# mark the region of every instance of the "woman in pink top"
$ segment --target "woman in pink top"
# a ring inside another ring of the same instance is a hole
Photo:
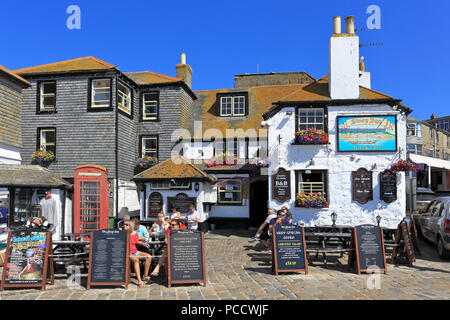
[[[139,237],[137,233],[134,229],[134,221],[126,221],[124,224],[124,230],[130,232],[130,262],[133,264],[137,279],[138,279],[138,284],[141,289],[144,285],[143,281],[148,281],[151,279],[148,275],[151,263],[151,255],[147,253],[138,251],[136,245],[137,244],[144,245],[146,244],[139,241]],[[145,257],[145,260],[144,275],[141,281],[139,257]]]

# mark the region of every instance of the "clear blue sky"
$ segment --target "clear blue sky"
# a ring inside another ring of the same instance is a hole
[[[258,63],[260,72],[305,71],[317,78],[328,73],[328,45],[332,30],[332,17],[354,15],[357,28],[365,28],[369,15],[365,12],[370,5],[378,5],[381,10],[381,30],[358,32],[361,44],[383,42],[383,46],[362,47],[359,53],[365,57],[367,71],[372,72],[372,88],[400,99],[413,110],[412,116],[427,120],[433,111],[437,116],[450,115],[448,101],[450,66],[449,58],[450,48],[450,0],[418,1],[367,1],[363,0],[321,1],[252,1],[244,0],[213,1],[166,1],[142,0],[114,1],[99,0],[41,1],[1,1],[0,6],[0,31],[3,47],[0,51],[0,63],[10,69],[15,69],[85,56],[94,56],[118,66],[122,72],[149,70],[173,76],[180,52],[186,52],[188,64],[193,67],[193,90],[233,87],[233,74],[256,73]],[[81,8],[81,30],[70,30],[66,27],[67,7],[73,3]]]

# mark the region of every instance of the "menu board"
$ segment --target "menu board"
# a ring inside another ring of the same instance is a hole
[[[411,237],[408,222],[406,218],[400,222],[398,226],[395,238],[394,248],[392,252],[391,261],[393,264],[396,259],[398,254],[402,255],[402,254],[406,253],[409,263],[412,267],[414,261],[416,261],[414,248]]]
[[[149,197],[149,210],[151,215],[156,215],[163,211],[163,199],[161,194],[157,192],[153,192],[155,193],[151,193]]]
[[[45,284],[47,277],[47,265],[49,250],[51,243],[51,234],[44,230],[34,229],[19,229],[9,233],[6,250],[5,264],[3,270],[1,285],[1,289],[8,287],[40,287],[45,290]]]
[[[396,173],[392,172],[389,170],[385,170],[384,172],[380,173],[380,199],[385,201],[386,203],[390,203],[396,200],[397,200],[397,178]]]
[[[291,198],[291,189],[290,172],[285,170],[284,168],[279,168],[276,173],[272,177],[272,198],[280,202],[285,202]]]
[[[365,272],[384,271],[386,274],[386,265],[384,241],[383,233],[380,227],[372,225],[362,225],[354,228],[352,243],[353,243],[352,248],[354,249],[356,257],[358,274]]]
[[[189,230],[174,230],[169,232],[168,243],[168,284],[170,288],[172,284],[187,283],[203,283],[206,287],[205,259],[204,252],[204,236],[202,232]]]
[[[186,195],[187,194],[181,193],[176,195],[176,197],[169,197],[167,198],[168,204],[168,211],[171,212],[173,208],[177,209],[181,213],[185,214],[189,212],[189,209],[190,205],[194,205],[195,208],[196,206],[196,198],[191,198]]]
[[[361,168],[356,171],[352,173],[353,195],[353,201],[357,201],[361,204],[365,204],[371,200],[373,200],[372,176],[372,173],[364,168]]]
[[[122,285],[128,287],[129,279],[129,235],[128,231],[109,229],[111,230],[100,230],[91,232],[88,283],[87,288],[90,289],[90,286],[99,286]]]
[[[273,267],[276,275],[281,272],[296,272],[305,271],[306,275],[308,272],[307,267],[306,250],[304,232],[304,228],[296,225],[275,225],[273,236]]]

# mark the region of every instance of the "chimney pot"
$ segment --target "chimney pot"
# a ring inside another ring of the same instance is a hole
[[[341,18],[340,16],[336,16],[334,17],[333,18],[333,34],[340,34],[341,32]]]
[[[186,54],[185,53],[181,53],[180,57],[181,55],[181,64],[186,64]]]
[[[349,16],[345,18],[346,26],[346,33],[349,34],[355,34],[354,16]]]

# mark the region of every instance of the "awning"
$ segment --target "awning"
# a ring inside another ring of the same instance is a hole
[[[414,154],[410,154],[409,156],[412,161],[416,163],[426,164],[428,166],[432,167],[445,169],[450,170],[450,161],[439,159],[423,156]]]

